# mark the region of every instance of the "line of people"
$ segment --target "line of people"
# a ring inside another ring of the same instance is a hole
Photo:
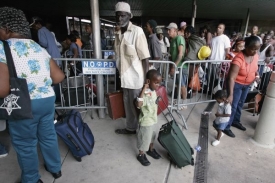
[[[171,60],[178,66],[169,68],[169,74],[172,75],[184,61],[205,59],[209,56],[209,60],[224,60],[230,53],[231,43],[229,38],[224,34],[225,24],[219,24],[216,31],[217,35],[213,37],[208,27],[204,27],[202,32],[204,39],[196,35],[194,27],[182,23],[179,31],[177,24],[172,22],[166,27],[169,35],[170,41],[163,36],[163,29],[157,29],[157,22],[149,19],[146,25],[146,29],[150,36],[147,40],[143,29],[131,23],[130,19],[133,17],[129,4],[124,2],[118,2],[115,7],[117,28],[115,34],[115,57],[120,76],[121,85],[126,115],[126,128],[114,130],[118,134],[134,134],[138,132],[139,152],[137,159],[143,165],[149,165],[145,152],[157,160],[159,155],[153,147],[154,136],[154,125],[156,121],[156,106],[151,97],[161,80],[159,73],[154,70],[148,73],[149,67],[149,59],[161,60],[164,53],[170,52]],[[22,182],[42,182],[38,170],[37,143],[40,143],[45,162],[45,167],[56,179],[61,176],[61,165],[56,134],[52,124],[55,94],[51,86],[60,82],[64,79],[64,75],[55,61],[50,58],[62,57],[52,49],[58,49],[58,46],[49,46],[43,37],[48,36],[47,40],[51,40],[56,45],[53,35],[42,26],[40,18],[33,19],[32,27],[38,30],[40,45],[29,39],[29,25],[23,12],[17,9],[5,7],[0,9],[0,38],[9,42],[12,49],[12,55],[17,58],[16,70],[19,76],[27,73],[26,78],[29,85],[29,90],[34,107],[33,112],[37,118],[30,120],[25,120],[18,122],[8,122],[13,145],[18,155],[18,160],[22,173]],[[231,55],[233,59],[228,75],[229,80],[227,97],[222,93],[217,99],[222,99],[224,103],[232,103],[231,115],[228,124],[218,129],[218,142],[222,135],[220,130],[229,136],[236,137],[230,129],[231,125],[244,131],[246,129],[240,124],[241,109],[249,87],[252,81],[259,79],[258,68],[258,51],[261,45],[261,39],[253,34],[244,41],[235,40],[235,45]],[[0,97],[5,97],[8,93],[8,80],[5,54],[3,50],[2,42],[0,42],[1,86]],[[190,76],[187,66],[183,65],[181,82],[177,79],[181,89],[182,99],[185,100],[187,95],[187,82]],[[268,34],[265,38],[261,50],[266,60],[273,56],[272,36]],[[197,55],[202,46],[211,46],[211,55]],[[33,72],[31,67],[27,64],[30,59],[35,59],[38,63],[34,66],[37,72]],[[68,36],[68,42],[76,43],[78,36]],[[39,107],[40,103],[47,104],[42,113]],[[73,54],[78,48],[75,44],[72,48]],[[47,92],[40,90],[41,86],[47,87]],[[149,111],[150,115],[145,115],[144,111]],[[217,67],[214,63],[208,67]],[[209,73],[213,79],[215,73]],[[137,108],[141,108],[141,113]],[[24,137],[20,134],[24,132]],[[156,65],[156,69],[160,68]]]
[[[226,104],[232,104],[232,108],[227,109],[227,115],[220,114],[225,110],[220,109],[216,116],[219,118],[226,117],[225,120],[217,120],[215,127],[218,132],[217,139],[211,144],[215,146],[219,144],[220,137],[224,134],[234,138],[235,136],[229,127],[233,126],[241,130],[246,130],[241,124],[241,111],[249,88],[252,82],[259,80],[258,67],[258,51],[262,45],[261,53],[267,43],[271,54],[265,53],[266,60],[273,55],[272,48],[268,43],[270,35],[267,34],[263,46],[260,38],[256,34],[254,30],[253,35],[245,39],[241,39],[239,34],[234,34],[231,40],[224,34],[225,24],[218,24],[215,36],[211,33],[209,27],[206,26],[201,29],[200,36],[196,36],[194,27],[185,25],[187,23],[181,23],[181,29],[179,29],[176,23],[171,22],[166,28],[170,39],[170,45],[169,52],[171,56],[169,60],[171,60],[176,64],[177,68],[169,67],[169,74],[172,75],[182,64],[185,60],[199,60],[206,59],[220,61],[227,59],[234,59],[230,65],[230,70],[227,70],[227,77],[228,81],[227,92],[218,92],[216,98],[221,103],[220,107],[229,106]],[[139,154],[137,158],[141,164],[146,166],[150,164],[145,154],[144,143],[148,149],[147,154],[154,158],[158,155],[149,143],[152,144],[154,139],[153,130],[155,122],[148,124],[144,122],[145,116],[143,110],[139,111],[133,104],[136,100],[141,101],[148,83],[145,77],[149,67],[148,59],[157,60],[162,60],[161,56],[162,50],[158,38],[163,34],[163,30],[158,28],[156,21],[151,19],[146,22],[145,29],[149,36],[147,40],[145,34],[141,28],[132,24],[130,20],[133,16],[129,4],[120,2],[116,6],[116,13],[117,31],[115,34],[115,48],[117,65],[120,75],[124,104],[126,111],[126,128],[114,130],[118,134],[136,134],[138,130]],[[182,99],[185,100],[187,95],[187,82],[190,76],[187,66],[183,64],[181,83],[178,82],[181,86]],[[208,65],[208,74],[211,81],[215,78],[215,72],[217,67],[221,66],[214,62]],[[209,46],[212,54],[199,58],[198,53],[202,46]],[[144,126],[151,126],[150,130],[141,130]],[[159,65],[155,65],[155,69],[159,69]],[[210,83],[208,88],[214,88]],[[154,104],[146,108],[154,107]],[[154,156],[150,150],[154,151]],[[160,84],[157,80],[156,84]],[[219,124],[223,124],[219,128]],[[149,88],[153,91],[155,89]]]

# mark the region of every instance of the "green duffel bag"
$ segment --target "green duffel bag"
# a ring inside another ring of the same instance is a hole
[[[187,165],[194,165],[194,160],[192,156],[194,153],[193,149],[190,145],[176,122],[174,120],[162,125],[162,126],[159,132],[158,139],[159,143],[167,150],[171,159],[177,166],[177,167],[181,168]]]

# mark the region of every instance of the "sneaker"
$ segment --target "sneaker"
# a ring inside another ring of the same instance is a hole
[[[221,135],[220,139],[221,138],[225,135],[224,134],[222,131]]]
[[[216,140],[212,142],[212,146],[216,146],[220,144],[220,141],[218,140]]]
[[[8,153],[5,148],[4,146],[0,145],[0,158],[6,157],[8,154]]]
[[[137,160],[144,166],[149,166],[151,164],[146,157],[146,155],[144,154],[140,154],[137,156]]]
[[[149,149],[146,153],[148,153],[146,154],[154,158],[155,159],[160,159],[161,157],[156,151],[154,148],[151,152]]]

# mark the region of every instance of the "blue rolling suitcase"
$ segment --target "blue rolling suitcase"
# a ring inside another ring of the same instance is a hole
[[[94,145],[94,137],[88,125],[82,121],[81,115],[78,111],[74,110],[71,110],[67,115],[55,124],[55,129],[58,135],[68,146],[72,154],[76,160],[80,162],[82,157],[86,155],[90,155],[92,153]],[[59,118],[60,120],[60,115]]]

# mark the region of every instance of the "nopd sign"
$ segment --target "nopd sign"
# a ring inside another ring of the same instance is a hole
[[[115,61],[82,61],[82,68],[83,74],[96,74],[111,75],[116,74],[116,65]]]

